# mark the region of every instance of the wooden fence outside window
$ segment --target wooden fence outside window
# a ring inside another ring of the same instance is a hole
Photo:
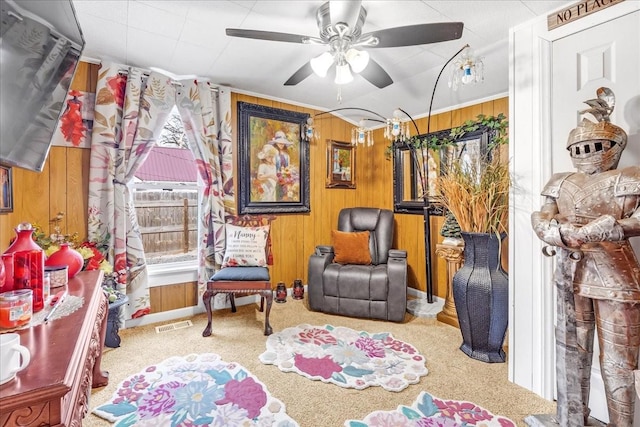
[[[197,258],[197,234],[198,195],[196,191],[165,191],[135,191],[134,202],[146,257],[149,264]]]

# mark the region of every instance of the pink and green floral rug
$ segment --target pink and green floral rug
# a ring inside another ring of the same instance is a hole
[[[308,378],[338,385],[347,388],[364,389],[370,386],[380,386],[387,390],[399,392],[411,384],[417,383],[421,376],[427,375],[428,371],[425,366],[426,359],[411,344],[395,339],[389,332],[375,333],[354,330],[346,327],[335,327],[330,325],[318,326],[303,324],[269,335],[266,344],[266,351],[259,356],[261,363],[277,365],[282,372],[295,372]]]
[[[271,396],[265,385],[238,363],[222,361],[218,355],[209,353],[182,357],[172,357],[156,365],[149,366],[143,371],[129,377],[119,384],[117,390],[108,402],[95,408],[93,413],[113,423],[118,427],[133,426],[228,426],[259,426],[294,427],[299,425],[286,414],[283,402]]]
[[[344,423],[344,427],[432,427],[466,427],[471,426],[494,427],[517,427],[513,421],[504,417],[494,415],[485,409],[471,402],[440,399],[422,391],[411,407],[399,406],[395,411],[375,411],[369,414],[362,420],[349,420]]]

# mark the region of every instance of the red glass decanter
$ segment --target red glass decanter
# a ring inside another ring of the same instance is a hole
[[[29,223],[21,223],[15,228],[16,238],[3,254],[13,254],[13,289],[33,289],[33,312],[38,312],[44,308],[44,251],[33,239],[34,227]],[[11,257],[2,257],[8,259]]]

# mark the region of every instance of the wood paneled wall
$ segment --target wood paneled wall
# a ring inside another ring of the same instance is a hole
[[[320,135],[319,141],[312,141],[309,146],[310,166],[310,203],[311,209],[310,213],[279,214],[272,227],[272,247],[274,255],[274,264],[271,270],[271,277],[274,284],[281,281],[290,287],[296,278],[300,278],[306,284],[308,259],[318,244],[330,244],[330,231],[336,228],[338,213],[342,208],[356,206],[392,208],[392,162],[385,159],[384,154],[386,143],[381,137],[373,147],[356,147],[356,166],[355,173],[356,189],[333,189],[325,188],[327,140],[350,142],[352,125],[331,115],[323,115],[314,120]],[[320,111],[250,96],[232,93],[232,105],[240,101],[315,115]],[[234,107],[233,116],[233,128],[237,130],[237,113]]]
[[[315,120],[320,134],[319,140],[310,142],[310,197],[311,213],[279,214],[273,224],[272,234],[274,259],[271,275],[273,283],[284,282],[289,288],[295,279],[300,278],[306,284],[308,259],[318,244],[330,244],[330,231],[336,227],[338,212],[344,207],[362,206],[393,209],[393,163],[385,158],[386,141],[381,130],[374,131],[374,147],[360,147],[356,148],[355,189],[325,189],[327,140],[350,141],[351,124],[330,115],[322,115]],[[87,206],[89,159],[89,149],[52,147],[45,169],[40,174],[13,167],[14,212],[0,215],[0,252],[7,248],[15,226],[22,221],[36,222],[47,230],[50,220],[59,212],[66,212],[61,224],[63,232],[78,232],[85,238],[87,227]],[[423,220],[422,215],[396,214],[395,248],[408,250],[409,286],[422,291],[426,291]],[[476,118],[478,114],[493,115],[508,114],[508,98],[495,100],[435,115],[431,119],[431,132],[460,125],[466,120]],[[435,255],[435,245],[442,240],[439,231],[442,224],[442,217],[432,217],[431,226],[434,295],[446,296],[446,266],[444,261]],[[241,101],[315,115],[320,111],[243,94],[232,93],[233,129],[237,129],[236,102]],[[98,65],[81,63],[71,87],[78,90],[95,91]],[[154,289],[153,301],[164,301],[161,289]],[[427,120],[423,118],[416,121],[421,132],[426,132]],[[163,310],[155,307],[154,312]]]
[[[9,241],[15,235],[14,228],[21,222],[35,223],[52,233],[50,222],[60,211],[65,213],[60,225],[62,233],[78,232],[80,238],[87,238],[87,220],[89,165],[90,150],[52,146],[43,171],[38,173],[15,167],[12,168],[13,182],[13,196],[14,208],[12,213],[0,214],[0,253],[9,246]],[[97,81],[98,65],[81,62],[72,81],[71,89],[90,92],[95,92]]]

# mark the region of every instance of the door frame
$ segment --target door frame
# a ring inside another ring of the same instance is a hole
[[[530,214],[539,209],[542,202],[541,191],[551,175],[551,100],[553,96],[551,88],[551,55],[552,43],[558,39],[640,10],[640,1],[625,1],[550,31],[547,30],[547,16],[541,16],[511,29],[509,44],[509,119],[510,123],[509,140],[510,169],[515,183],[510,199],[509,244],[510,303],[509,324],[509,380],[549,400],[553,400],[555,391],[554,332],[555,301],[552,284],[553,272],[551,259],[541,255],[542,243],[533,233],[530,223]],[[562,6],[558,10],[575,2],[571,2]]]

